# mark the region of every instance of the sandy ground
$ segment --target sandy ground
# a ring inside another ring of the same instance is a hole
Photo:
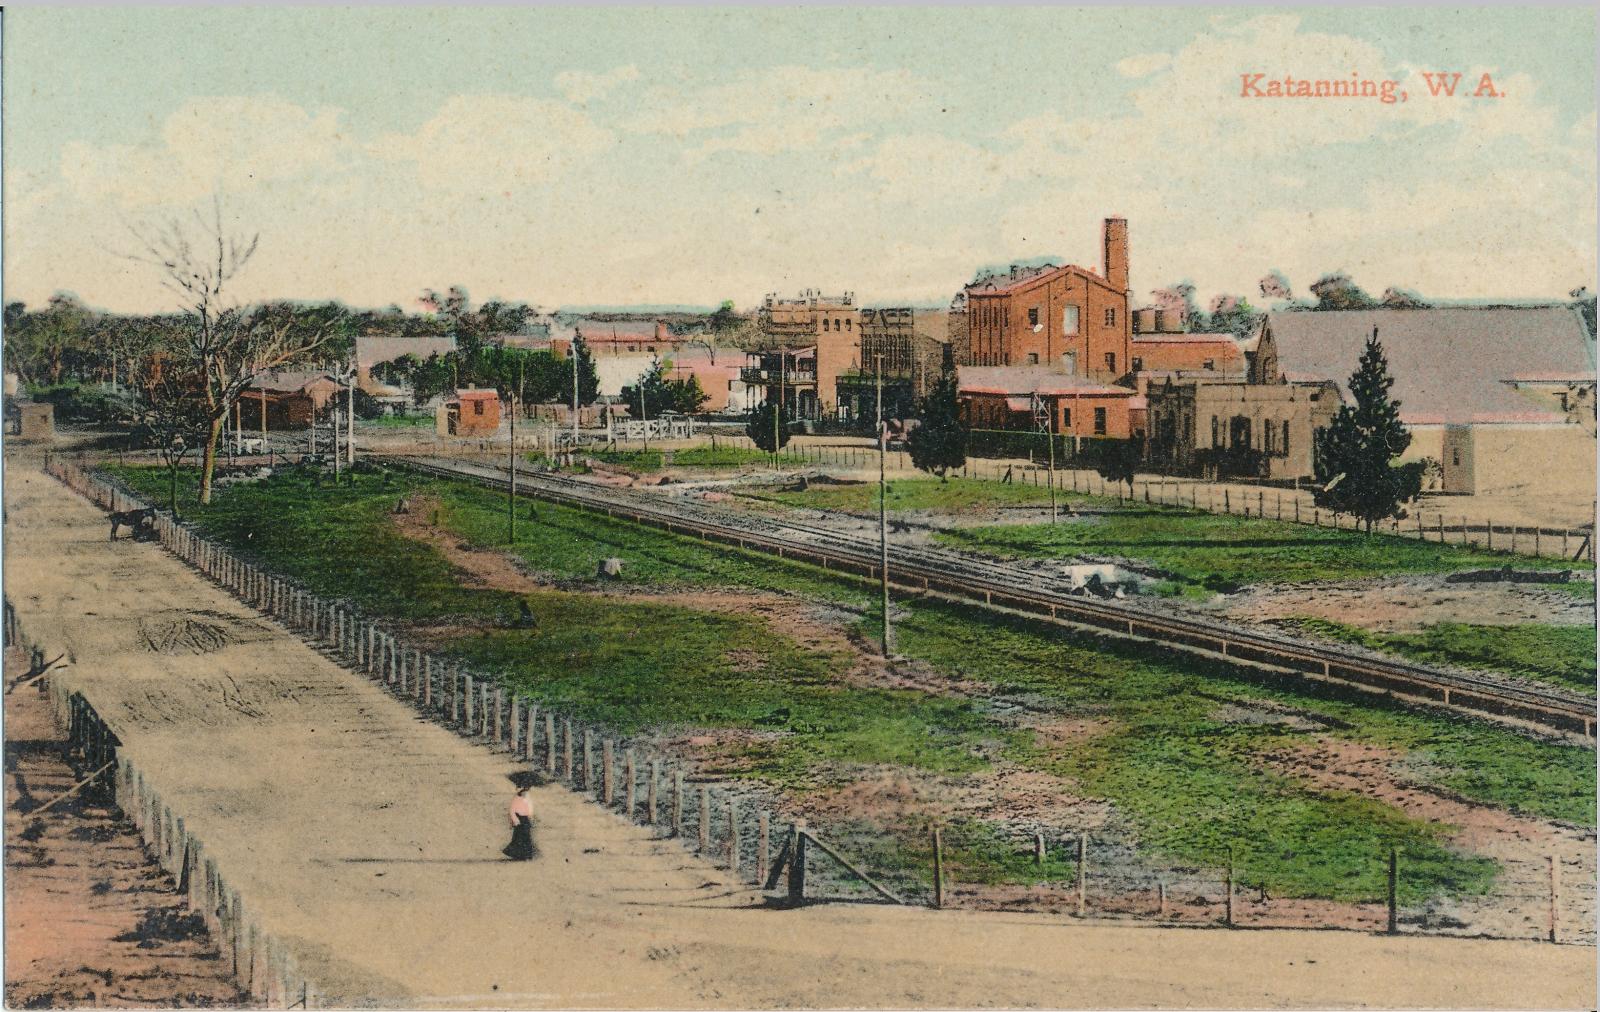
[[[54,724],[47,701],[35,686],[5,695],[6,848],[5,853],[5,996],[7,1007],[145,1007],[240,1006],[248,1003],[225,972],[217,949],[188,911],[173,882],[143,852],[139,839],[102,790],[91,788],[30,820],[24,814],[62,794],[77,782],[78,772],[64,760],[64,731]],[[14,650],[6,657],[8,682],[26,663]]]
[[[1076,924],[1050,917],[837,905],[776,912],[681,850],[553,785],[535,792],[542,858],[528,865],[500,861],[510,761],[438,728],[229,599],[151,545],[107,541],[102,516],[35,470],[14,463],[8,475],[7,589],[29,637],[69,655],[68,683],[85,692],[236,885],[332,1000],[435,1007],[1148,1006],[1216,1006],[1593,1007],[1594,955],[1584,948],[1435,938],[1386,939],[1348,933],[1199,931]],[[205,634],[166,635],[199,620]]]

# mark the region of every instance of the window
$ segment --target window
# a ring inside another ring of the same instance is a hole
[[[1076,352],[1065,352],[1062,356],[1062,362],[1064,370],[1068,375],[1076,375]]]
[[[1028,321],[1031,328],[1039,324],[1039,309],[1035,307],[1028,308]]]
[[[1143,366],[1141,357],[1132,357],[1132,371],[1137,372],[1142,371]]]
[[[1460,456],[1458,448],[1452,448],[1452,466],[1460,466]]]
[[[1218,416],[1211,416],[1211,444],[1213,448],[1221,446],[1220,435],[1220,424]]]
[[[484,400],[473,400],[474,414],[480,416],[484,414]]]
[[[1107,430],[1107,412],[1105,407],[1096,407],[1094,410],[1094,433],[1097,435],[1105,435]]]
[[[1039,361],[1038,353],[1029,353],[1027,357],[1029,365],[1037,365]]]
[[[1115,308],[1107,308],[1104,312],[1104,325],[1107,327],[1114,327],[1116,324],[1116,315]]]
[[[1286,457],[1289,455],[1289,448],[1290,442],[1289,431],[1289,421],[1285,419],[1282,425],[1282,438],[1279,450],[1282,455]]]
[[[1209,371],[1214,371],[1215,367],[1215,359],[1205,359],[1202,364],[1202,369]]]
[[[845,329],[848,333],[851,329],[851,322],[852,322],[850,318],[846,318],[844,322]]]
[[[1075,335],[1079,333],[1079,307],[1070,305],[1063,307],[1062,326],[1062,332],[1066,335]]]
[[[1072,423],[1071,407],[1064,407],[1062,410],[1062,429],[1070,431]]]
[[[1105,365],[1108,372],[1116,373],[1116,357],[1114,352],[1109,352],[1105,354]]]

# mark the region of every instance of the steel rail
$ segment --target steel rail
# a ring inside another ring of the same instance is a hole
[[[1290,672],[1305,677],[1414,698],[1455,709],[1525,721],[1591,738],[1595,737],[1596,701],[1554,690],[1537,689],[1396,660],[1377,659],[1339,648],[1235,628],[1198,618],[1162,615],[1112,601],[1073,596],[1064,581],[994,560],[981,560],[944,549],[922,547],[899,550],[890,580],[902,592],[927,592],[995,609],[1023,613],[1120,636],[1158,642],[1167,647]],[[627,519],[689,537],[767,553],[874,580],[878,579],[877,541],[806,523],[735,513],[695,503],[673,502],[565,477],[519,471],[518,493]],[[477,482],[502,489],[510,485],[502,467],[451,460],[384,455],[378,459],[422,473]]]

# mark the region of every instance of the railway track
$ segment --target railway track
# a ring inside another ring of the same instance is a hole
[[[1596,701],[1554,689],[1541,689],[1395,660],[1377,659],[1339,648],[1188,616],[1162,615],[1118,602],[1073,595],[1067,581],[1005,563],[930,546],[896,549],[890,567],[890,585],[903,593],[931,594],[1002,611],[1021,613],[1183,652],[1292,674],[1304,678],[1535,725],[1595,739]],[[800,521],[745,514],[706,505],[593,484],[564,476],[517,471],[518,494],[603,513],[692,538],[765,553],[872,580],[880,580],[878,540]],[[467,480],[507,490],[510,474],[499,466],[438,458],[382,456],[378,460],[425,474]]]

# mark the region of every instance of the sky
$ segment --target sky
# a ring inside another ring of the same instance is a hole
[[[36,304],[63,290],[104,309],[151,312],[175,307],[152,267],[132,260],[133,232],[175,221],[200,238],[196,215],[220,199],[230,231],[260,234],[260,248],[233,290],[239,301],[279,298],[414,308],[423,289],[462,284],[474,299],[502,298],[541,306],[756,303],[768,292],[853,291],[862,305],[945,304],[980,266],[1044,257],[1100,269],[1100,220],[1128,217],[1135,296],[1184,280],[1205,300],[1222,293],[1253,296],[1268,270],[1282,271],[1298,296],[1320,275],[1341,269],[1374,294],[1394,285],[1437,298],[1558,298],[1596,279],[1595,14],[1571,9],[833,8],[8,8],[3,13],[4,300]],[[1395,80],[1407,100],[1241,98],[1243,74],[1275,78]],[[1430,97],[1423,73],[1460,72],[1456,97]],[[1486,72],[1498,97],[1471,97]]]

